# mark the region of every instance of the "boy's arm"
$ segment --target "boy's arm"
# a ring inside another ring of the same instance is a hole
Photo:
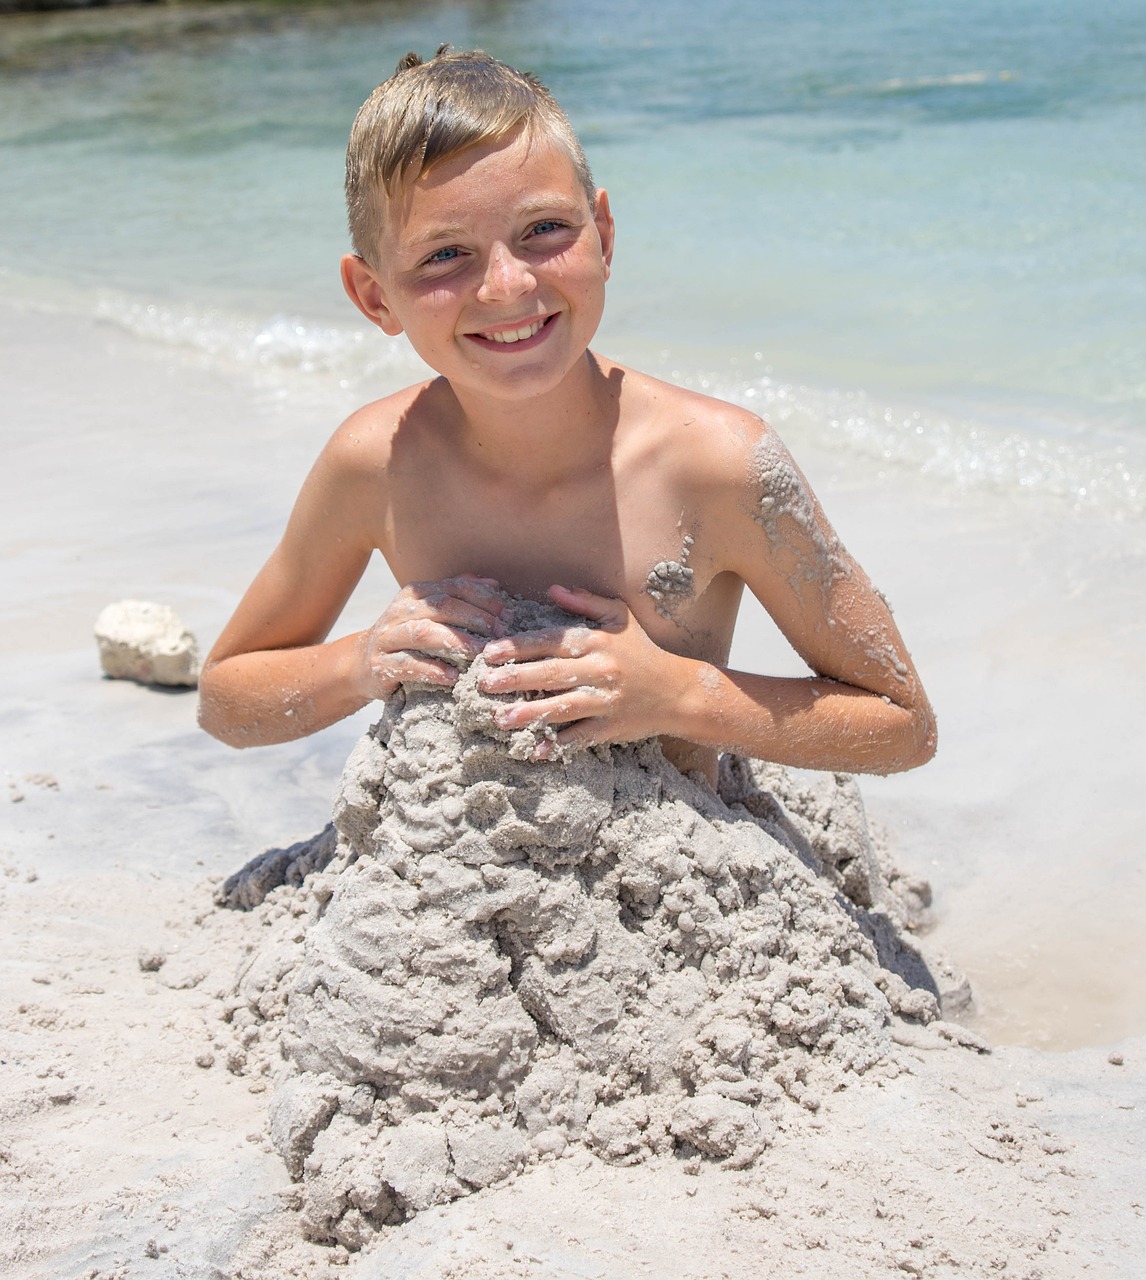
[[[451,685],[458,670],[442,657],[472,658],[491,636],[505,634],[499,616],[505,601],[492,580],[463,576],[439,583],[415,583],[403,588],[372,627],[326,643],[326,639],[374,551],[369,513],[377,510],[379,478],[377,467],[363,467],[359,436],[345,428],[327,446],[305,482],[280,543],[254,581],[207,658],[200,680],[199,720],[205,730],[233,746],[251,746],[291,740],[319,730],[392,693],[404,681]]]
[[[487,676],[486,689],[540,688],[554,693],[551,699],[512,704],[500,715],[505,728],[515,728],[539,717],[565,726],[557,737],[564,744],[616,741],[664,735],[772,761],[811,768],[886,773],[912,768],[933,756],[936,737],[934,716],[886,602],[840,545],[807,484],[775,434],[761,424],[747,453],[738,445],[724,463],[726,479],[706,509],[706,537],[720,540],[718,571],[735,572],[755,594],[814,674],[806,678],[785,678],[740,672],[671,653],[652,643],[623,602],[554,587],[553,598],[564,607],[598,621],[598,629],[581,631],[560,647],[550,637],[527,650],[510,639],[487,647],[486,657],[492,664],[514,656],[525,665]]]

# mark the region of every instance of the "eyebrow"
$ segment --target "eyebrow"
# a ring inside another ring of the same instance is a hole
[[[580,214],[582,210],[579,202],[562,195],[550,194],[531,199],[516,210],[516,217],[531,218],[543,213],[560,213],[565,217]],[[469,227],[462,223],[450,223],[431,228],[429,232],[409,244],[410,249],[416,249],[427,245],[450,240],[464,238],[469,231]]]
[[[518,210],[519,214],[530,216],[540,213],[558,209],[579,212],[581,208],[580,202],[563,195],[551,194],[530,201]]]
[[[408,247],[416,249],[428,244],[461,238],[465,235],[465,227],[460,224],[453,224],[431,229],[428,233],[419,237],[415,240],[409,242]]]

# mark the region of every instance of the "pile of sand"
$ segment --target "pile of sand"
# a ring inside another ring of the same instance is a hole
[[[973,1045],[974,1038],[940,1019],[940,987],[950,1002],[966,997],[957,976],[928,964],[904,933],[927,904],[926,885],[896,877],[873,847],[855,784],[841,775],[801,789],[781,769],[725,759],[719,795],[670,766],[653,743],[589,749],[546,764],[532,761],[533,732],[501,733],[492,722],[494,700],[479,693],[480,657],[451,690],[408,689],[394,698],[348,762],[335,808],[337,847],[328,835],[293,861],[325,869],[274,891],[263,909],[278,920],[242,968],[228,1012],[237,1040],[231,1068],[276,1075],[269,1132],[292,1175],[303,1183],[302,1226],[308,1236],[358,1249],[384,1224],[499,1182],[578,1143],[612,1163],[632,1164],[653,1158],[749,1167],[792,1119],[889,1057],[893,1022],[935,1023],[947,1038]],[[223,896],[247,906],[266,891],[266,864],[228,882]],[[539,609],[517,611],[521,629],[556,620]],[[279,854],[271,879],[299,880]]]

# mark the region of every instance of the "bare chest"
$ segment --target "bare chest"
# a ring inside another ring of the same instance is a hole
[[[468,485],[441,475],[436,483],[408,484],[391,502],[385,527],[377,540],[398,582],[431,581],[466,572],[495,578],[507,592],[541,599],[552,584],[585,588],[597,594],[624,600],[648,634],[665,649],[712,661],[726,661],[740,593],[739,583],[720,571],[719,558],[688,509],[688,498],[653,476],[602,479],[540,495]]]

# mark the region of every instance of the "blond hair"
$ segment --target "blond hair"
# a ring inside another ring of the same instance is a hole
[[[393,76],[378,86],[361,107],[352,126],[346,157],[345,186],[351,242],[356,254],[376,266],[374,260],[382,226],[385,200],[406,180],[419,177],[438,163],[474,145],[505,138],[520,128],[549,137],[567,152],[592,207],[596,192],[585,154],[568,119],[547,88],[533,73],[519,71],[480,51],[453,51],[445,44],[429,62],[410,52],[400,61]]]

